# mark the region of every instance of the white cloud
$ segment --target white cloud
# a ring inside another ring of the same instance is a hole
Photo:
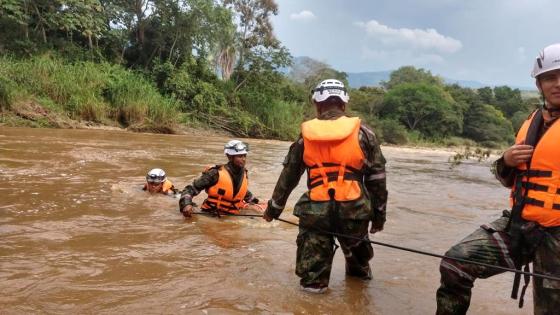
[[[307,21],[315,19],[317,17],[311,11],[307,10],[304,10],[298,13],[294,13],[290,14],[290,19],[294,20]]]
[[[384,46],[404,49],[427,50],[433,50],[444,53],[453,53],[459,51],[462,47],[461,41],[441,34],[435,29],[417,29],[401,28],[397,29],[381,24],[375,20],[371,20],[365,23],[360,21],[354,24],[364,29],[369,37],[379,41]]]

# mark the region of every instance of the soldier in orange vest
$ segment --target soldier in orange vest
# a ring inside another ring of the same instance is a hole
[[[228,163],[224,165],[217,165],[206,169],[199,178],[195,179],[191,185],[186,186],[181,195],[179,205],[181,213],[186,217],[191,217],[193,210],[193,203],[192,198],[205,190],[208,196],[200,208],[204,211],[218,214],[223,213],[238,214],[240,209],[247,203],[258,203],[258,201],[248,189],[248,176],[245,167],[247,154],[249,149],[248,145],[238,140],[231,140],[224,146],[224,153],[228,159]]]
[[[302,290],[313,293],[322,293],[327,290],[335,251],[338,247],[333,236],[322,232],[326,231],[355,236],[362,239],[368,239],[368,227],[371,220],[371,234],[383,230],[387,198],[385,167],[385,161],[374,133],[356,117],[347,117],[344,112],[349,99],[347,90],[339,80],[330,79],[322,81],[313,91],[312,100],[317,110],[318,118],[302,123],[301,136],[291,147],[284,161],[284,166],[264,215],[266,222],[279,217],[285,207],[288,197],[306,170],[308,191],[302,195],[294,208],[294,215],[299,217],[300,226],[297,241],[296,273],[300,278],[300,285]],[[369,243],[347,238],[337,238],[346,260],[346,275],[369,281],[372,277],[369,261],[373,256],[373,249]]]
[[[557,119],[560,115],[560,43],[544,48],[535,60],[532,75],[543,98],[544,106],[532,113],[519,130],[516,139],[516,143],[505,151],[502,157],[495,162],[496,177],[503,185],[511,189],[511,212],[506,210],[501,218],[491,223],[483,225],[449,250],[447,256],[518,269],[525,265],[527,271],[531,261],[536,273],[560,277],[560,124]],[[466,314],[470,304],[471,290],[477,278],[486,278],[502,272],[492,268],[464,263],[449,259],[443,259],[440,266],[441,285],[437,292],[437,314]],[[548,279],[533,278],[534,314],[560,314],[560,282]],[[516,274],[511,298],[517,298],[521,275]],[[529,280],[525,278],[525,284],[521,292],[519,307],[523,305],[523,296]]]
[[[147,191],[151,193],[159,193],[167,195],[172,195],[178,192],[174,187],[171,181],[167,179],[165,171],[161,169],[157,168],[149,171],[146,176],[146,182],[144,185],[143,190]]]

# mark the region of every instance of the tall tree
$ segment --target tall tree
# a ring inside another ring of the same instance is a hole
[[[21,42],[21,38],[16,38],[21,31],[24,35],[24,39],[32,43],[35,49],[42,47],[52,47],[53,42],[50,38],[57,38],[57,45],[63,44],[67,41],[78,43],[83,38],[91,50],[95,47],[99,38],[106,32],[104,10],[99,0],[28,0],[24,1],[4,0],[0,2],[0,19],[4,22],[13,22],[0,30],[0,38],[7,42]]]
[[[264,72],[276,71],[278,68],[289,65],[291,61],[288,50],[282,46],[280,42],[275,36],[270,18],[278,13],[278,7],[274,0],[224,0],[224,4],[233,10],[236,15],[236,19],[238,22],[238,59],[236,69],[236,86],[233,93],[238,91],[247,81],[250,76],[254,76]]]
[[[385,89],[389,90],[401,84],[410,83],[424,83],[438,85],[443,85],[443,81],[440,77],[432,75],[430,71],[422,69],[417,69],[412,66],[404,66],[396,70],[391,73],[389,81],[385,82],[381,82],[381,84]]]
[[[382,88],[378,87],[364,87],[364,86],[357,89],[352,89],[350,92],[351,105],[351,109],[362,113],[366,115],[371,119],[377,115],[382,107],[384,98],[385,92]]]
[[[507,86],[494,87],[495,103],[496,107],[505,114],[506,117],[511,118],[516,112],[521,111],[523,112],[527,110],[521,96],[521,93],[519,89],[513,89]]]
[[[481,100],[484,104],[494,104],[495,102],[493,91],[491,87],[485,87],[477,89],[477,92]]]
[[[403,83],[390,90],[385,96],[384,103],[381,113],[382,118],[390,118],[398,120],[404,124],[411,130],[419,130],[424,136],[433,137],[441,137],[461,133],[463,117],[454,100],[442,87],[425,83]]]
[[[499,143],[511,143],[513,140],[513,131],[511,123],[504,116],[499,110],[492,106],[487,104],[477,103],[470,107],[465,115],[464,132],[464,136],[487,145],[495,145]]]

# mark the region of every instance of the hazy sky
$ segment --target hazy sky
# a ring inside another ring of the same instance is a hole
[[[348,72],[358,72],[392,70],[404,65],[411,65],[427,69],[433,73],[454,79],[473,80],[489,84],[534,87],[534,82],[530,74],[534,58],[543,47],[555,42],[560,42],[560,0],[393,0],[389,1],[367,0],[277,0],[280,13],[273,19],[276,35],[294,56],[308,56],[327,63],[336,69]]]

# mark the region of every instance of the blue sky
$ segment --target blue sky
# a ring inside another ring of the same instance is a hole
[[[336,69],[348,72],[358,72],[392,70],[404,65],[411,65],[427,69],[433,73],[449,78],[463,80],[473,80],[488,84],[534,87],[534,80],[529,76],[535,56],[541,48],[555,42],[560,42],[560,1],[542,0],[394,0],[390,1],[360,0],[276,0],[279,7],[279,14],[273,18],[276,35],[294,56],[308,56],[327,63]]]

